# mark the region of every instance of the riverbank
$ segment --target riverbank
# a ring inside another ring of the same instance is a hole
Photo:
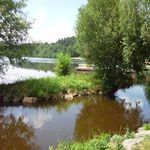
[[[89,95],[97,94],[101,94],[101,92],[98,85],[94,80],[93,78],[93,74],[92,73],[90,74],[72,74],[68,76],[49,77],[38,79],[30,79],[23,81],[19,81],[15,83],[6,85],[5,84],[1,85],[0,84],[0,89],[1,93],[0,98],[1,102],[13,102],[15,103],[20,102],[24,102],[31,103],[42,100],[59,100],[63,99],[67,100],[71,100],[74,98],[73,97]]]
[[[149,150],[150,142],[150,128],[145,129],[145,125],[142,125],[144,126],[138,129],[138,133],[136,133],[130,132],[127,128],[127,131],[125,135],[114,135],[112,136],[108,134],[103,134],[99,136],[96,136],[91,139],[85,142],[74,142],[62,141],[58,142],[58,145],[55,150],[141,150],[141,149],[145,150]],[[49,149],[50,150],[54,150],[54,148],[50,146]],[[146,124],[146,126],[150,127],[150,124]]]

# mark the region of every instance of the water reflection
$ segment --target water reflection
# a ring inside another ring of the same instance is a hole
[[[44,72],[46,71],[38,70],[30,69],[20,68],[9,65],[7,71],[3,77],[0,77],[0,84],[5,83],[3,84],[13,83],[19,80],[24,80],[30,78],[39,78],[49,76],[53,77],[54,76],[56,75],[52,72],[50,71]]]
[[[36,145],[34,137],[34,129],[30,126],[23,122],[23,118],[21,117],[20,116],[17,120],[15,116],[11,114],[12,115],[6,116],[0,115],[0,149],[3,150],[39,150],[39,147]]]
[[[73,140],[71,139],[79,140],[88,138],[94,134],[107,133],[124,133],[127,127],[132,131],[136,131],[142,124],[144,122],[150,121],[150,105],[145,94],[145,87],[141,85],[135,85],[129,89],[123,90],[119,90],[115,95],[119,97],[115,100],[111,99],[107,97],[98,96],[82,97],[74,99],[74,101],[69,101],[49,103],[50,102],[39,103],[32,106],[0,106],[0,111],[2,118],[8,120],[7,118],[13,114],[13,119],[17,122],[22,115],[23,117],[22,124],[33,134],[33,138],[38,144],[42,150],[48,149],[48,146],[51,145],[56,146],[58,140],[60,139],[67,140],[65,139]],[[13,145],[14,140],[7,137],[7,131],[6,136],[10,143]],[[13,123],[15,132],[18,131],[16,123]],[[137,105],[135,104],[138,99],[141,102]],[[14,133],[10,129],[10,133]],[[125,101],[121,100],[125,98]]]
[[[48,119],[49,121],[52,120],[52,114],[50,113],[48,113],[48,109],[42,108],[35,108],[37,109],[28,108],[28,107],[26,108],[22,106],[21,106],[16,109],[12,109],[11,107],[7,108],[7,109],[4,113],[5,116],[7,116],[11,114],[11,113],[14,114],[15,114],[15,118],[17,118],[17,119],[21,116],[23,116],[23,121],[27,124],[31,126],[36,129],[36,128],[40,128],[44,126],[44,125],[47,121]]]
[[[147,97],[149,103],[150,105],[150,72],[147,72],[146,77],[145,91],[145,93]]]
[[[139,115],[141,114],[141,109],[139,108],[132,108],[129,110],[128,110],[122,105],[112,100],[107,97],[93,97],[93,100],[86,100],[86,101],[83,106],[83,107],[80,111],[80,112],[77,116],[75,125],[74,134],[75,139],[87,138],[94,134],[107,133],[124,133],[127,127],[134,131],[142,124],[143,120],[143,116]]]
[[[54,71],[54,64],[45,63],[33,62],[26,61],[25,63],[24,61],[24,63],[20,65],[20,67],[28,69],[42,70],[45,71]]]
[[[130,107],[134,108],[138,108],[138,107],[142,110],[141,115],[144,116],[144,120],[147,121],[145,120],[149,121],[148,120],[150,121],[150,104],[148,98],[145,93],[145,86],[143,85],[135,85],[127,89],[123,90],[119,90],[116,94],[120,98],[125,100],[123,104],[125,105],[123,106],[127,108],[126,109],[130,108]]]

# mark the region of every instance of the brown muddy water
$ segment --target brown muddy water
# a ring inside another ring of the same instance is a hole
[[[47,150],[49,145],[56,146],[58,140],[81,140],[86,139],[96,134],[105,133],[116,133],[121,134],[125,132],[126,128],[128,128],[133,131],[135,131],[145,122],[150,122],[150,100],[145,85],[135,85],[125,90],[119,90],[116,94],[116,99],[111,99],[107,97],[101,96],[80,97],[70,102],[48,103],[43,103],[37,104],[33,106],[0,106],[0,150]]]

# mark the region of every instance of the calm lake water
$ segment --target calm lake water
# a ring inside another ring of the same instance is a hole
[[[117,133],[121,134],[125,132],[127,127],[128,128],[133,131],[135,131],[145,122],[150,122],[150,97],[149,88],[147,84],[135,84],[135,85],[125,90],[119,90],[116,93],[116,98],[112,99],[108,97],[100,96],[95,96],[83,97],[77,98],[72,101],[68,102],[64,101],[57,103],[42,103],[31,106],[27,105],[19,106],[0,106],[0,149],[5,150],[12,150],[14,146],[16,150],[47,150],[49,145],[56,146],[58,140],[62,139],[65,140],[77,140],[77,141],[89,138],[93,135],[103,133],[110,133],[112,134]]]
[[[15,66],[9,65],[6,72],[4,76],[0,77],[0,84],[5,83],[3,84],[13,83],[19,80],[23,80],[31,78],[38,78],[50,76],[51,77],[55,76],[54,69],[55,64],[57,61],[56,59],[50,58],[52,59],[46,58],[41,58],[25,57],[28,61],[19,66]],[[80,63],[85,63],[85,61],[81,58],[72,58],[71,60],[71,64],[73,69]]]

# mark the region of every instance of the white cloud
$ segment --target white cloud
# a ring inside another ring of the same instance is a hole
[[[57,41],[59,39],[66,37],[73,36],[74,34],[73,28],[71,24],[71,23],[64,18],[59,18],[56,20],[54,20],[48,16],[48,13],[43,8],[39,8],[36,12],[33,17],[34,17],[35,21],[33,25],[31,30],[29,32],[29,36],[35,41],[40,41],[49,42],[49,43]]]
[[[5,112],[5,116],[10,116],[10,114],[13,114],[17,120],[19,117],[23,117],[23,121],[27,124],[32,126],[34,128],[42,128],[48,121],[52,121],[53,119],[53,112],[50,111],[52,110],[43,109],[39,108],[35,109],[33,107],[31,111],[31,108],[25,108],[22,106],[18,107],[17,109],[15,108],[13,109],[9,107]],[[32,110],[32,114],[31,112]]]

